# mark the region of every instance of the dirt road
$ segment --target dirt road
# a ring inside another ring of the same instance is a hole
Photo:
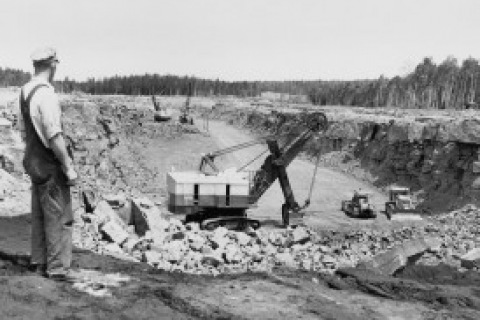
[[[324,167],[319,167],[317,173],[310,205],[308,209],[304,220],[307,225],[320,229],[341,228],[346,227],[351,228],[368,226],[372,228],[384,228],[393,224],[383,214],[379,214],[377,219],[351,219],[340,210],[341,201],[351,198],[354,190],[362,190],[371,194],[371,200],[377,211],[382,210],[387,197],[374,187],[340,172]],[[281,224],[281,206],[284,201],[283,194],[277,181],[270,188],[258,202],[258,207],[250,211],[251,215],[267,224]],[[302,205],[308,194],[315,165],[305,160],[295,159],[287,169],[291,184],[298,203]],[[253,136],[239,129],[219,121],[211,121],[209,125],[209,133],[221,149],[253,140]],[[257,156],[267,149],[266,144],[260,144],[222,157],[217,160],[225,168],[234,166],[238,168]],[[255,170],[260,167],[268,153],[265,154],[246,168],[248,170]]]

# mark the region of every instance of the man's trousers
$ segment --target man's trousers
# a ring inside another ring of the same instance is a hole
[[[72,233],[73,217],[70,191],[70,187],[66,185],[66,181],[61,172],[52,175],[48,181],[42,184],[32,184],[32,191],[31,255],[32,264],[45,264],[47,269],[47,274],[62,273],[70,268],[72,256]]]

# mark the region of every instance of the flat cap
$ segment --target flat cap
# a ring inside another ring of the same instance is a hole
[[[45,62],[52,61],[59,62],[59,61],[56,54],[56,50],[50,47],[44,47],[36,50],[32,53],[31,58],[33,62],[40,62],[44,61]]]

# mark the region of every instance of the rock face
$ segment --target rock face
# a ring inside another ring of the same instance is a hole
[[[385,187],[395,183],[409,187],[413,190],[422,190],[422,195],[419,200],[423,209],[435,211],[457,208],[469,203],[480,205],[480,115],[479,111],[432,112],[420,110],[369,109],[357,108],[352,110],[324,108],[329,122],[329,128],[321,138],[307,145],[306,153],[313,157],[319,152],[323,155],[322,160],[325,165],[337,167],[361,178],[369,180],[379,187]],[[232,109],[228,112],[219,113],[215,115],[261,132],[282,132],[291,130],[299,120],[298,112],[278,113],[274,116],[268,112],[250,111],[243,109]]]

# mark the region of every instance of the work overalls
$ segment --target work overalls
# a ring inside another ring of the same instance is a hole
[[[73,219],[70,188],[67,184],[67,179],[61,168],[61,164],[51,149],[46,148],[35,129],[30,114],[30,101],[37,90],[46,84],[40,84],[33,88],[26,100],[22,89],[20,100],[20,106],[24,123],[26,138],[26,148],[23,163],[25,169],[32,181],[32,192],[31,213],[32,217],[31,228],[31,264],[46,265],[47,275],[62,273],[68,270],[71,264],[72,246],[72,229]]]

